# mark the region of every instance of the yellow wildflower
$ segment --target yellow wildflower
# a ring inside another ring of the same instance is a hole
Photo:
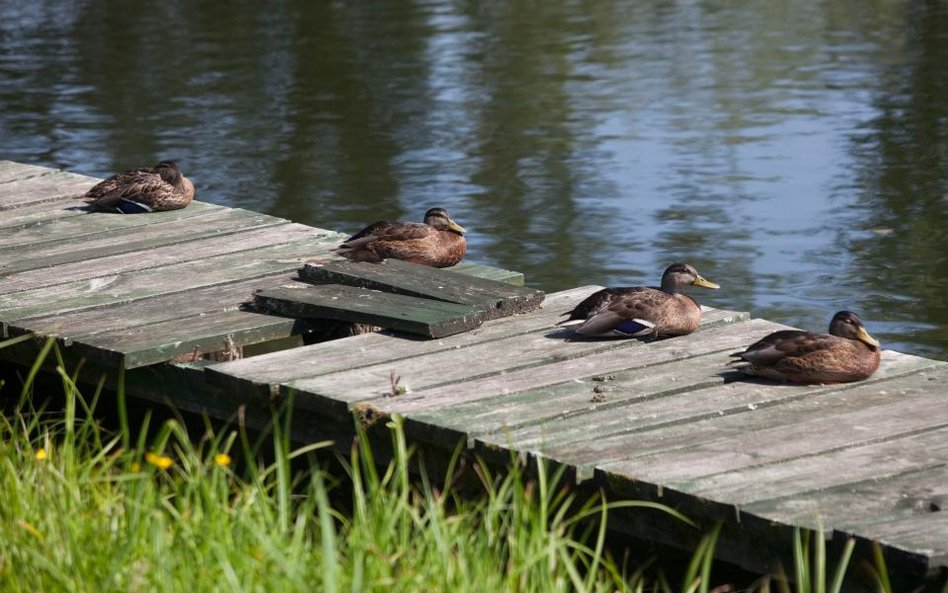
[[[161,455],[151,452],[147,452],[145,456],[146,462],[162,469],[168,469],[173,465],[173,461],[169,456]]]
[[[47,459],[48,455],[45,449],[43,448],[39,448],[35,453],[35,458],[38,460],[42,461]]]
[[[214,456],[214,460],[217,465],[222,467],[227,466],[232,462],[231,458],[228,454],[224,453],[220,453]]]

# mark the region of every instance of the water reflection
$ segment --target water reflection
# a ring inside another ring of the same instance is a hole
[[[0,4],[0,157],[98,175],[163,158],[177,158],[198,187],[201,199],[259,210],[323,227],[352,231],[379,217],[418,219],[429,205],[442,205],[470,230],[469,258],[527,272],[530,283],[551,291],[581,284],[655,283],[667,263],[683,259],[725,286],[707,301],[793,324],[822,329],[835,310],[846,307],[862,312],[872,332],[899,349],[948,358],[945,229],[948,159],[948,5],[935,1],[645,2],[563,0],[489,3],[443,0],[363,3],[237,0],[227,3],[170,1],[154,6],[107,0],[61,3],[49,1]]]

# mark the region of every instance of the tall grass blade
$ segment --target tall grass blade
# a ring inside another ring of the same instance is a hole
[[[40,370],[54,344],[56,339],[53,337],[49,337],[41,348],[26,377],[21,390],[19,407],[22,407],[29,397],[30,392],[32,388],[37,374]]]
[[[326,593],[337,593],[340,587],[337,563],[337,536],[334,525],[328,496],[321,472],[316,472],[313,477],[314,483],[321,538],[322,580]]]
[[[831,586],[830,593],[841,593],[844,579],[855,545],[855,539],[849,538],[846,542],[841,556],[836,568]]]
[[[873,542],[872,546],[874,565],[876,572],[876,576],[880,590],[884,593],[892,593],[892,587],[882,549],[881,545],[877,542]]]
[[[708,536],[708,541],[705,550],[701,570],[701,592],[707,592],[710,586],[711,572],[716,544],[718,538],[724,522],[718,522],[712,531]]]
[[[129,421],[127,406],[125,384],[125,370],[124,365],[119,365],[117,375],[116,398],[116,403],[120,434],[122,435],[122,440],[123,448],[128,449],[131,443],[131,431]]]
[[[825,593],[826,581],[826,553],[825,536],[821,527],[813,534],[814,542],[813,568],[814,575],[812,579],[813,589],[814,593]]]

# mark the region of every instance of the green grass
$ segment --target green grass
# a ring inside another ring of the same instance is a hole
[[[555,473],[539,470],[537,479],[527,480],[513,464],[501,477],[480,464],[473,472],[480,482],[475,496],[461,495],[451,468],[433,484],[423,471],[419,479],[409,474],[414,454],[407,444],[397,418],[390,424],[394,461],[378,469],[364,437],[341,464],[345,476],[329,476],[314,459],[325,442],[291,450],[283,424],[276,422],[265,456],[238,430],[215,431],[211,425],[196,439],[177,421],[130,427],[119,392],[119,429],[110,434],[92,420],[101,389],[84,398],[59,358],[58,372],[66,402],[56,413],[33,409],[31,389],[40,362],[27,373],[17,410],[0,422],[0,591],[280,591],[578,591],[603,592],[640,590],[646,585],[640,575],[626,576],[606,552],[604,524],[608,509],[598,497],[578,502]],[[652,504],[630,502],[623,505],[657,508],[653,512],[673,512]],[[42,354],[57,359],[58,351],[50,342]]]
[[[0,420],[0,591],[203,592],[387,591],[515,592],[713,592],[712,561],[717,529],[705,537],[673,585],[659,572],[646,579],[643,566],[631,571],[612,558],[606,545],[607,514],[618,507],[638,507],[687,519],[658,504],[632,501],[606,503],[599,495],[580,501],[558,473],[541,468],[528,479],[514,463],[500,475],[481,465],[474,466],[475,489],[457,487],[457,457],[443,475],[410,474],[419,466],[396,417],[389,425],[394,460],[378,468],[366,438],[357,439],[349,455],[340,460],[341,474],[331,475],[319,464],[326,442],[292,449],[286,436],[287,417],[279,418],[264,449],[239,430],[216,430],[209,422],[197,438],[174,419],[149,428],[149,419],[131,428],[125,412],[123,392],[118,392],[119,428],[109,433],[92,420],[101,388],[84,397],[64,367],[56,347],[50,341],[42,354],[55,360],[66,403],[54,412],[34,409],[31,392],[41,359],[26,374],[15,411]],[[837,592],[849,557],[829,576],[821,536],[811,548],[806,538],[796,538],[796,588],[777,578],[756,583],[758,591]],[[876,566],[880,583],[889,583],[881,560]],[[16,399],[7,385],[3,397]]]

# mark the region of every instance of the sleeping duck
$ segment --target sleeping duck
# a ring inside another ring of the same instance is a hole
[[[175,161],[163,161],[151,169],[133,169],[114,175],[95,185],[82,196],[89,204],[89,208],[95,211],[104,211],[128,214],[180,209],[190,204],[196,192],[191,181],[183,176]]]
[[[465,229],[453,221],[445,209],[436,207],[428,210],[425,215],[423,223],[379,221],[370,225],[349,238],[333,251],[353,261],[377,263],[389,258],[398,259],[429,266],[441,268],[455,265],[461,261],[466,252],[466,241],[463,235]]]
[[[817,333],[795,330],[782,330],[770,334],[741,351],[729,355],[738,359],[730,362],[746,374],[773,379],[801,383],[841,383],[866,379],[876,371],[880,363],[880,343],[869,334],[858,315],[849,311],[838,311],[831,320],[828,334]]]

